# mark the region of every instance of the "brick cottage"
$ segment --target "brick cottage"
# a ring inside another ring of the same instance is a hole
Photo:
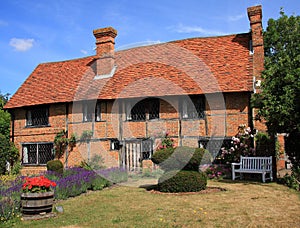
[[[92,137],[89,142],[79,141],[72,151],[66,151],[61,159],[65,166],[77,165],[84,160],[90,160],[96,154],[102,157],[106,167],[123,166],[130,170],[137,169],[150,158],[163,134],[167,132],[177,145],[185,145],[195,147],[210,145],[211,153],[215,156],[224,142],[236,134],[238,125],[243,124],[258,128],[265,129],[261,124],[253,122],[253,111],[250,107],[250,96],[259,89],[255,83],[259,82],[264,60],[262,29],[262,10],[260,5],[248,8],[251,32],[216,37],[192,38],[147,46],[143,46],[114,52],[114,47],[117,31],[110,27],[93,30],[96,41],[96,55],[78,59],[40,64],[36,68],[4,107],[12,114],[11,127],[11,138],[20,151],[24,174],[38,172],[45,169],[45,164],[54,157],[53,144],[56,134],[65,129],[68,138],[73,133],[80,137],[83,132],[92,132]]]

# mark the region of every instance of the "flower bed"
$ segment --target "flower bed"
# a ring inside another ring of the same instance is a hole
[[[21,193],[24,191],[27,192],[48,192],[52,187],[55,193],[55,199],[65,199],[79,195],[89,190],[100,190],[111,185],[112,184],[122,182],[127,180],[127,171],[121,168],[113,168],[95,171],[82,169],[84,168],[75,167],[64,170],[62,174],[57,172],[49,171],[42,173],[42,176],[36,177],[17,177],[7,180],[0,179],[0,224],[5,223],[7,224],[14,219],[20,216]]]

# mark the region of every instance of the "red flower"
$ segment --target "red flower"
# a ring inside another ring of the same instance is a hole
[[[26,192],[46,192],[51,190],[50,187],[55,187],[56,185],[56,183],[52,181],[51,181],[43,176],[39,176],[37,177],[27,177],[23,180],[25,180],[25,182],[22,187],[23,191]]]

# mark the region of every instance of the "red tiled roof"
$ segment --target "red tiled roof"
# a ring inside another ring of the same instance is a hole
[[[75,100],[92,99],[111,99],[133,97],[212,93],[217,92],[243,92],[252,90],[252,57],[249,53],[249,44],[250,34],[243,34],[203,38],[194,38],[147,46],[139,47],[121,51],[115,52],[115,62],[117,69],[112,78],[94,79],[95,73],[92,64],[96,57],[94,56],[66,61],[40,64],[26,80],[5,106],[7,109],[26,106],[64,102],[71,102]]]

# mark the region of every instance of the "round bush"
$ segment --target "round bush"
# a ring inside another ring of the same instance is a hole
[[[204,152],[205,154],[205,149],[201,148],[179,147],[175,148],[170,148],[162,149],[157,151],[153,154],[152,159],[153,163],[158,164],[163,171],[178,170],[191,170],[198,171]]]
[[[178,192],[197,192],[206,189],[207,181],[207,177],[205,173],[195,171],[191,171],[183,170],[178,172],[174,170],[164,173],[159,179],[157,187],[159,191],[164,192],[169,192],[173,193]]]
[[[52,161],[48,161],[47,164],[47,170],[54,171],[59,173],[63,173],[63,163],[59,160],[50,160]]]

